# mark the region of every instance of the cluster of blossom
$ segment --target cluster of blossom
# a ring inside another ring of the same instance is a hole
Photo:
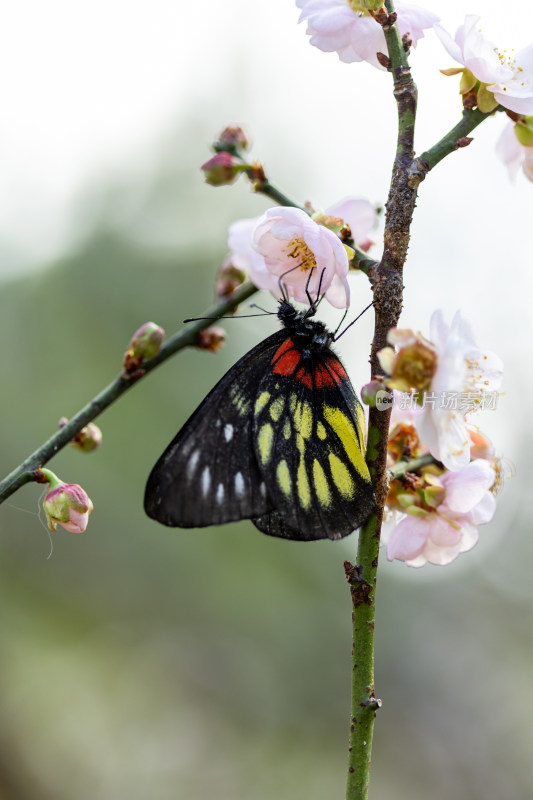
[[[514,177],[521,165],[526,176],[533,181],[533,116],[533,80],[533,44],[515,54],[513,50],[501,50],[483,34],[479,15],[468,14],[452,38],[434,13],[402,0],[395,0],[399,32],[415,46],[426,30],[433,29],[446,51],[461,66],[441,70],[446,75],[460,75],[460,89],[465,107],[472,108],[476,106],[485,113],[493,111],[498,105],[509,111],[512,119],[502,134],[495,150]],[[301,10],[300,21],[306,21],[310,43],[325,52],[336,52],[342,62],[366,61],[379,69],[385,68],[376,55],[387,51],[383,29],[373,18],[383,4],[381,0],[362,2],[342,0],[296,0],[296,4]]]
[[[429,340],[411,330],[392,329],[388,336],[389,345],[377,354],[386,376],[386,382],[397,394],[393,405],[389,443],[390,465],[429,454],[437,461],[392,482],[387,504],[389,519],[383,530],[389,559],[400,559],[413,566],[421,566],[426,563],[447,564],[462,552],[471,549],[477,541],[477,526],[491,520],[495,510],[494,495],[500,470],[490,441],[470,425],[471,412],[494,405],[503,375],[503,366],[499,357],[478,347],[468,324],[458,311],[449,326],[439,309],[431,316]],[[467,398],[468,403],[450,402],[450,398]],[[447,402],[434,402],[438,398],[446,398]]]

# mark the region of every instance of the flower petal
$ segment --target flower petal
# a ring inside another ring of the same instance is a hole
[[[445,506],[454,512],[464,514],[473,510],[481,501],[493,484],[496,476],[488,461],[481,459],[477,459],[468,464],[459,471],[446,473],[442,478],[442,482],[446,489]]]

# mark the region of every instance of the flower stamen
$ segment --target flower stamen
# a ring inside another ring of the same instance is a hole
[[[315,257],[313,253],[302,238],[295,237],[288,243],[287,252],[287,256],[294,259],[299,259],[299,263],[297,265],[303,273],[313,269],[317,266]]]

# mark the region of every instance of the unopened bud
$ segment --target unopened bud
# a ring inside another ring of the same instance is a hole
[[[220,266],[217,273],[215,289],[217,297],[227,297],[233,293],[246,279],[247,275],[245,271],[234,264],[230,255]]]
[[[242,128],[238,126],[228,126],[223,130],[214,146],[215,152],[226,151],[236,152],[248,150],[249,145],[248,139]]]
[[[199,332],[197,342],[197,347],[212,352],[216,352],[224,345],[226,338],[226,332],[223,328],[216,326],[211,326],[204,329]]]
[[[381,399],[381,392],[383,392],[385,388],[383,380],[373,379],[361,388],[361,398],[362,402],[370,407],[376,407],[376,403],[379,396]]]
[[[244,165],[240,159],[227,152],[218,152],[202,165],[201,169],[203,170],[206,183],[213,186],[219,186],[232,184],[247,165]]]
[[[86,530],[89,515],[93,509],[93,504],[84,490],[77,484],[65,484],[50,471],[43,468],[40,472],[40,480],[46,480],[50,485],[50,489],[43,502],[43,508],[45,512],[48,524],[50,530],[55,531],[58,524],[70,532],[80,533]]]
[[[100,445],[102,441],[102,433],[100,428],[93,422],[89,422],[85,427],[74,436],[70,443],[73,446],[77,449],[83,452],[90,452],[97,449]],[[68,420],[66,417],[62,417],[59,421],[59,427],[62,428],[67,424]]]
[[[145,359],[151,358],[158,354],[164,340],[165,332],[160,326],[153,322],[147,322],[140,327],[134,334],[131,339],[127,350],[124,357],[124,368],[126,372],[130,373],[138,368]]]

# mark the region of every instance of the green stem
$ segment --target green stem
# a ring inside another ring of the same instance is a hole
[[[381,525],[388,485],[387,462],[387,446],[390,412],[370,408],[367,451],[367,461],[375,488],[379,511],[364,524],[359,533],[356,567],[345,563],[346,575],[351,587],[353,628],[352,691],[346,800],[366,800],[368,796],[372,745],[375,716],[380,704],[374,693],[374,636],[375,596]],[[386,210],[383,257],[370,276],[374,293],[375,327],[371,353],[371,375],[383,374],[376,353],[386,345],[388,331],[397,324],[402,306],[403,270],[409,242],[409,232],[415,205],[417,184],[411,186],[410,177],[414,154],[413,148],[417,97],[416,87],[412,79],[405,50],[397,25],[386,24],[384,28],[398,112],[397,147]],[[394,14],[393,0],[385,0],[388,15]]]
[[[353,645],[352,650],[352,687],[350,721],[348,771],[346,796],[347,800],[361,800],[368,797],[375,713],[382,703],[375,698],[374,683],[374,639],[375,593],[379,546],[378,516],[374,515],[364,524],[359,533],[357,557],[357,568],[345,561],[345,573],[350,586],[352,606]]]
[[[267,179],[255,182],[253,187],[255,192],[263,194],[271,199],[280,206],[299,208],[309,215],[311,215],[311,210],[295,203],[288,197],[284,194]]]
[[[450,154],[468,143],[469,134],[479,125],[497,111],[502,110],[500,106],[488,113],[483,113],[476,108],[472,110],[464,109],[461,121],[456,125],[432,147],[420,155],[415,161],[413,167],[413,174],[420,173],[420,180],[443,159]]]
[[[141,368],[133,375],[120,374],[112,382],[81,409],[61,428],[57,431],[0,482],[0,504],[23,485],[36,479],[33,471],[46,463],[72,440],[87,424],[98,416],[118,398],[134,385],[143,377],[180,350],[188,346],[195,346],[199,332],[210,325],[213,319],[217,319],[234,310],[238,304],[246,300],[256,292],[258,288],[247,282],[234,291],[230,297],[221,299],[205,312],[202,319],[198,319],[170,338],[165,342],[156,356],[143,362]]]
[[[431,455],[427,454],[410,460],[411,461],[400,461],[395,464],[388,470],[391,481],[392,480],[402,477],[408,472],[415,473],[423,467],[433,464],[437,464],[441,463]]]

